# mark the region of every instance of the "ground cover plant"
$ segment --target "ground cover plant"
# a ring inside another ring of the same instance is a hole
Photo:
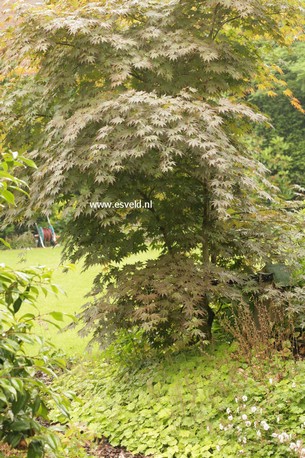
[[[159,458],[239,457],[305,457],[305,433],[304,362],[295,365],[293,361],[279,362],[273,367],[266,363],[264,376],[260,378],[253,377],[253,372],[247,364],[234,360],[231,349],[225,345],[204,354],[185,353],[169,358],[162,362],[151,362],[146,366],[133,371],[122,369],[122,365],[100,359],[82,362],[61,382],[68,388],[73,386],[83,402],[73,404],[71,414],[73,419],[84,422],[97,436],[107,436],[113,445],[119,444],[134,452]],[[257,360],[256,365],[262,365],[262,360]]]

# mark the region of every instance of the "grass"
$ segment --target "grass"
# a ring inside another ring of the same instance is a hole
[[[25,250],[8,250],[0,251],[0,262],[19,270],[32,266],[45,266],[48,268],[54,269],[53,282],[65,292],[57,296],[51,293],[46,297],[41,295],[37,305],[41,315],[53,311],[60,311],[69,314],[76,314],[81,310],[81,306],[89,300],[84,297],[91,289],[95,276],[100,272],[100,267],[96,266],[84,271],[82,262],[77,263],[74,269],[64,273],[61,261],[61,251],[60,247],[54,248],[36,248]],[[83,355],[90,337],[80,338],[77,332],[81,326],[76,328],[60,332],[53,326],[47,327],[44,325],[39,325],[38,333],[51,340],[54,345],[69,356]],[[138,260],[144,260],[157,254],[151,251],[135,257],[131,257],[127,262],[134,262]],[[70,320],[64,321],[64,325],[68,324]]]
[[[81,307],[86,301],[85,295],[90,291],[94,277],[99,273],[99,268],[97,267],[83,271],[83,263],[78,263],[73,270],[64,273],[61,263],[61,252],[60,248],[47,248],[43,249],[21,250],[9,250],[0,252],[0,260],[11,267],[20,270],[26,267],[43,265],[49,268],[54,269],[53,282],[65,292],[57,296],[51,293],[45,297],[41,295],[37,304],[39,311],[42,315],[52,311],[60,311],[69,314],[77,314],[81,309]],[[53,326],[47,327],[41,323],[38,332],[42,335],[51,340],[54,345],[70,356],[81,354],[85,351],[89,338],[80,338],[77,334],[77,329],[73,329],[60,332]],[[64,325],[68,324],[70,320],[66,319]]]

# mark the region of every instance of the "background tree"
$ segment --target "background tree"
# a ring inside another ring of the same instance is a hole
[[[251,122],[262,122],[264,118],[237,100],[248,92],[251,78],[271,85],[256,39],[261,36],[284,44],[288,33],[296,34],[301,28],[299,2],[230,1],[190,1],[148,2],[98,2],[75,8],[65,2],[27,13],[13,32],[3,55],[11,65],[6,68],[2,91],[2,117],[8,145],[28,144],[39,167],[31,176],[31,204],[19,214],[29,220],[37,209],[47,213],[55,202],[60,202],[68,214],[66,255],[74,260],[86,255],[86,265],[118,263],[130,255],[156,247],[160,250],[159,258],[144,265],[113,267],[102,279],[102,285],[108,284],[108,301],[98,298],[85,314],[88,324],[98,322],[108,335],[114,328],[141,325],[155,342],[190,342],[199,336],[209,338],[214,314],[211,304],[249,303],[251,295],[258,293],[258,285],[248,276],[268,263],[284,261],[294,269],[299,251],[294,216],[272,193],[272,187],[265,177],[265,169],[245,146],[242,137],[251,127]],[[153,200],[153,209],[93,209],[89,202],[133,201],[134,199]],[[26,62],[27,76],[20,73]],[[246,297],[242,291],[247,286],[249,293]],[[6,220],[17,215],[15,210]]]
[[[261,139],[262,161],[272,172],[272,176],[278,178],[277,183],[285,194],[290,196],[286,186],[296,184],[304,187],[304,152],[305,146],[303,133],[305,125],[304,105],[305,101],[304,72],[305,46],[303,42],[296,42],[288,49],[277,47],[267,54],[266,60],[269,65],[272,61],[281,73],[280,78],[283,84],[277,84],[269,96],[261,89],[250,98],[269,118],[273,128],[267,127],[262,125],[257,128],[257,132]]]

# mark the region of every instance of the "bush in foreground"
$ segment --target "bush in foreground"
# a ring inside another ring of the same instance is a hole
[[[57,287],[51,282],[51,272],[41,268],[32,268],[21,271],[15,271],[0,263],[0,441],[27,450],[27,458],[38,458],[45,456],[46,450],[54,457],[59,444],[57,436],[45,425],[48,420],[49,409],[48,402],[51,398],[63,416],[68,416],[67,407],[69,403],[70,394],[52,388],[43,376],[56,377],[56,370],[64,368],[66,362],[53,356],[53,346],[35,333],[34,328],[36,320],[47,322],[51,320],[62,320],[63,313],[57,312],[52,312],[42,317],[36,310],[35,303],[40,292],[47,294],[49,290],[57,292]],[[8,205],[14,206],[15,202],[14,191],[26,193],[26,183],[12,175],[17,167],[34,166],[33,162],[15,153],[1,153],[0,170],[0,209]],[[33,313],[23,313],[24,303],[33,307]],[[0,238],[0,242],[6,243]]]

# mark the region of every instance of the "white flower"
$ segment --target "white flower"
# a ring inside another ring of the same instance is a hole
[[[229,408],[226,409],[227,414],[230,414],[231,413],[231,409]]]
[[[224,429],[224,426],[220,423],[219,425],[219,429],[222,430]]]
[[[228,418],[229,421],[232,421],[233,420],[233,416],[231,415],[229,415]]]
[[[248,428],[249,427],[251,426],[251,422],[250,421],[246,421],[245,424]]]
[[[273,379],[271,377],[269,380],[270,385],[271,384],[273,384]]]
[[[265,431],[266,429],[266,431],[270,429],[270,427],[267,423],[266,421],[261,421],[261,426],[262,426]]]
[[[276,437],[274,438],[278,437],[278,434],[277,433],[272,433],[272,437]]]
[[[221,449],[219,445],[216,445],[216,450],[219,451],[221,450],[219,449]]]
[[[257,407],[256,406],[252,406],[251,408],[251,412],[254,413],[257,411]]]
[[[244,421],[248,419],[247,415],[245,414],[244,413],[241,417],[243,421],[244,419]]]
[[[243,396],[242,397],[242,401],[245,402],[248,400],[247,396],[245,395]]]
[[[297,448],[296,444],[292,442],[291,444],[290,442],[290,448],[291,450],[295,450]]]
[[[247,441],[246,437],[243,437],[242,441],[245,445],[247,442]]]
[[[238,402],[238,398],[236,396],[235,401],[237,404]]]
[[[281,422],[280,421],[280,417],[278,415],[277,417],[277,423]]]
[[[278,438],[281,443],[286,442],[291,439],[291,435],[287,434],[286,432],[282,432],[282,433],[278,435]]]
[[[296,383],[294,381],[292,384],[292,388],[296,388]]]

